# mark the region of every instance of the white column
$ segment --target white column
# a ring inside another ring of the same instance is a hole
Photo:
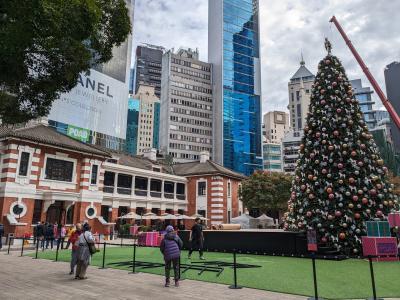
[[[131,191],[131,196],[135,194],[135,176],[132,176]]]
[[[119,173],[116,173],[115,171],[114,180],[114,194],[117,194],[117,190],[118,176]]]

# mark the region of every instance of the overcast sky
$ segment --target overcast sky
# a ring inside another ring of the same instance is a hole
[[[400,60],[400,0],[276,0],[260,0],[260,26],[263,112],[274,110],[285,110],[288,102],[287,83],[299,66],[300,54],[302,50],[307,68],[315,74],[319,60],[326,54],[323,44],[325,35],[333,42],[333,54],[341,59],[350,79],[361,78],[365,86],[370,84],[334,26],[327,21],[335,14],[341,24],[382,88],[386,92],[383,73],[385,66],[391,62]],[[133,50],[139,43],[148,43],[176,49],[181,46],[195,48],[199,48],[201,59],[207,61],[208,39],[208,0],[136,0],[133,35]],[[376,96],[377,108],[382,106]]]

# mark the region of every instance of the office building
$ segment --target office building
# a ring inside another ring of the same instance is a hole
[[[134,87],[134,93],[137,93],[139,86],[142,85],[154,86],[155,90],[155,94],[160,100],[161,96],[161,84],[162,62],[162,57],[165,49],[163,47],[147,44],[143,45],[139,45],[136,49],[136,58],[134,68],[135,69],[133,81]]]
[[[267,142],[271,143],[280,144],[282,139],[289,130],[289,114],[281,111],[272,111],[264,114],[263,120],[264,136]]]
[[[300,62],[300,67],[296,72],[291,78],[288,84],[289,99],[289,103],[288,108],[290,112],[291,123],[290,124],[291,129],[294,133],[293,136],[299,136],[301,133],[306,123],[306,119],[309,109],[311,92],[312,86],[314,82],[315,77],[307,68],[303,59]]]
[[[134,85],[135,75],[135,69],[133,68],[130,69],[129,86],[129,94],[134,94],[134,89],[135,83]]]
[[[130,95],[128,102],[128,107],[127,124],[125,150],[128,153],[132,155],[137,155],[137,149],[138,127],[139,122],[140,104],[140,99],[135,99],[133,95]]]
[[[213,159],[224,166],[243,174],[250,175],[256,170],[262,170],[261,100],[260,49],[259,20],[259,0],[209,0],[209,7],[208,48],[209,62],[213,64]]]
[[[400,115],[400,62],[392,62],[391,64],[387,65],[384,71],[386,90],[387,97],[398,115]],[[397,153],[400,153],[400,130],[392,120],[391,124],[393,143],[394,143],[394,147]]]
[[[358,79],[354,80],[350,80],[354,93],[355,98],[359,101],[360,108],[363,113],[364,117],[364,119],[369,129],[370,129],[374,128],[377,124],[377,122],[375,118],[375,113],[373,109],[373,105],[376,103],[372,100],[372,96],[373,92],[370,88],[371,87],[364,87],[363,88],[361,79]]]
[[[198,51],[190,49],[179,49],[175,54],[173,50],[167,51],[163,56],[162,65],[162,79],[160,123],[160,148],[163,153],[168,153],[173,157],[175,162],[186,162],[200,159],[198,158],[201,151],[212,151],[212,98],[211,75],[211,64],[198,60]]]
[[[112,59],[106,63],[98,65],[92,68],[88,74],[84,72],[79,75],[77,85],[69,92],[60,95],[59,99],[55,100],[48,116],[48,124],[59,131],[83,142],[89,143],[116,150],[123,150],[125,146],[127,114],[127,102],[129,91],[130,68],[132,39],[132,35],[130,34],[125,42],[118,47],[114,47],[112,54]],[[133,12],[134,0],[126,0],[126,2],[133,25]]]
[[[282,154],[281,150],[282,144],[280,143],[264,142],[263,145],[263,167],[264,171],[273,172],[283,172]]]
[[[139,85],[137,94],[132,97],[129,101],[127,135],[126,137],[127,141],[127,152],[134,155],[137,154],[142,154],[151,148],[158,149],[159,124],[160,106],[160,102],[158,98],[155,94],[155,90],[154,86]]]
[[[294,174],[295,170],[297,166],[297,161],[299,158],[299,152],[301,141],[303,135],[303,131],[298,135],[293,131],[291,131],[287,134],[286,134],[282,141],[282,151],[283,171],[286,173]]]

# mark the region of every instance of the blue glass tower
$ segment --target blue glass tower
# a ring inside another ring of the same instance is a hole
[[[256,170],[262,170],[261,137],[261,101],[259,44],[259,27],[258,0],[209,0],[209,32],[208,37],[209,51],[209,62],[213,64],[213,105],[214,109],[213,132],[213,156],[214,160],[235,171],[248,175],[252,174]]]
[[[132,98],[128,98],[128,112],[127,119],[126,142],[126,152],[131,153],[129,154],[135,155],[137,154],[137,150],[138,128],[139,117],[140,105],[140,100]]]

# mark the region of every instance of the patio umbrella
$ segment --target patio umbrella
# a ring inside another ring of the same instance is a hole
[[[141,217],[141,216],[133,212],[130,212],[125,215],[118,217],[118,219],[140,219]]]
[[[176,218],[179,220],[193,220],[193,218],[189,216],[182,214],[175,214]]]
[[[159,219],[168,220],[177,220],[178,218],[174,215],[166,213],[165,213],[158,217]]]
[[[154,220],[158,219],[158,216],[155,214],[150,212],[150,213],[143,214],[141,218],[141,219],[146,220]]]
[[[201,220],[206,220],[208,219],[199,214],[195,214],[191,216],[191,219],[194,219],[199,218]]]

